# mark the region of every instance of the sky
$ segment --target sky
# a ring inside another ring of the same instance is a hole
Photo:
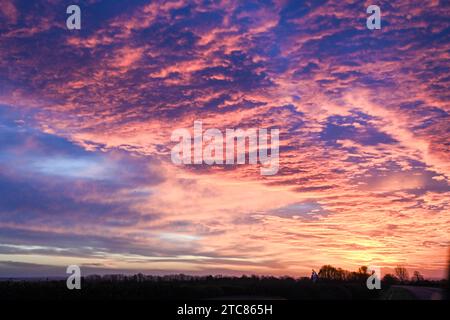
[[[450,7],[447,1],[289,1],[285,0],[259,1],[106,1],[46,1],[0,0],[0,276],[62,275],[69,264],[79,264],[83,273],[140,272],[158,274],[251,274],[305,276],[326,263],[352,271],[363,265],[378,265],[385,274],[399,264],[433,278],[444,277],[447,268],[450,224],[450,89]],[[258,165],[176,165],[171,162],[171,133],[178,128],[192,129],[195,120],[201,120],[206,128],[277,128],[280,132],[279,172],[270,176],[260,175]],[[366,26],[366,7],[372,3],[381,7],[381,30],[370,30]],[[66,7],[77,3],[81,9],[81,30],[66,29]]]

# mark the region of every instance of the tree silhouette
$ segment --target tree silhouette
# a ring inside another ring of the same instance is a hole
[[[408,272],[406,268],[402,266],[397,266],[394,270],[397,277],[400,281],[401,282],[403,283],[409,280],[409,276]]]
[[[412,279],[412,281],[419,282],[420,282],[424,281],[424,277],[422,275],[419,271],[414,271]]]
[[[325,265],[323,266],[322,266],[319,272],[319,277],[322,279],[337,281],[342,281],[347,279],[349,274],[349,272],[340,268],[336,268],[330,265]]]
[[[366,275],[367,273],[368,267],[366,266],[361,266],[358,270],[359,273],[362,274]]]
[[[391,285],[395,284],[399,282],[399,279],[393,275],[391,274],[387,274],[383,277],[382,281],[387,285]]]

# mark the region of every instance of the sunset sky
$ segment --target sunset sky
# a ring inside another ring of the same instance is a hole
[[[0,0],[0,276],[61,275],[69,264],[79,264],[84,273],[142,272],[146,273],[307,275],[326,263],[352,271],[363,265],[380,265],[384,274],[399,264],[428,277],[444,277],[447,268],[450,227],[450,7],[447,1],[343,1],[268,1],[111,1],[107,0],[57,1]],[[203,120],[203,128],[278,128],[280,132],[280,169],[275,176],[261,176],[258,165],[218,166],[171,164],[171,132],[178,128],[192,129],[194,120]],[[372,3],[381,6],[382,30],[366,29],[366,7]],[[66,7],[77,3],[81,9],[81,30],[66,29]]]

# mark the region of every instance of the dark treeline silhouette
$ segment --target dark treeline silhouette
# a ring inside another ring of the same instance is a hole
[[[333,281],[359,282],[365,282],[369,275],[367,271],[369,269],[365,266],[360,267],[357,272],[351,272],[340,268],[336,268],[330,265],[325,265],[320,268],[319,274],[320,280]]]
[[[129,276],[120,274],[99,276],[93,275],[83,277],[81,283],[81,290],[67,290],[66,280],[42,280],[38,281],[12,280],[0,281],[0,300],[17,299],[23,299],[44,300],[49,299],[72,300],[85,299],[89,300],[104,299],[128,299],[132,300],[173,299],[193,299],[238,298],[309,299],[379,299],[382,290],[368,290],[366,284],[368,276],[367,267],[362,267],[356,272],[351,272],[325,264],[319,271],[319,279],[316,283],[305,277],[301,278],[264,276],[243,276],[239,277],[219,276],[191,276],[182,274],[174,275],[158,276],[139,274]],[[386,276],[382,285],[386,287],[399,281],[396,276],[393,282],[391,278]],[[437,281],[434,285],[440,285]]]

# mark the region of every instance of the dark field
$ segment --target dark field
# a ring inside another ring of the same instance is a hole
[[[306,300],[353,300],[396,299],[415,299],[414,296],[403,290],[395,290],[396,294],[393,296],[390,284],[382,283],[382,290],[368,290],[364,281],[321,281],[314,283],[305,277],[301,279],[266,277],[202,277],[198,278],[182,276],[162,277],[152,277],[135,275],[129,277],[119,276],[95,277],[82,278],[81,290],[67,290],[66,280],[41,280],[37,281],[25,280],[8,280],[0,281],[0,300],[101,300],[159,300],[234,299],[249,300],[253,299]],[[444,283],[437,282],[431,284],[438,287]],[[404,292],[399,296],[399,291]]]

